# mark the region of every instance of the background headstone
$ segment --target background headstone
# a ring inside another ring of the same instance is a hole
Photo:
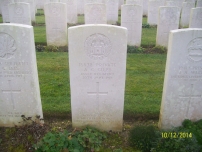
[[[148,16],[148,4],[149,0],[143,0],[143,15]]]
[[[124,5],[124,0],[119,0],[119,11],[121,9],[121,5]]]
[[[202,7],[198,7],[196,8],[192,8],[191,11],[190,19],[189,24],[189,28],[202,28]]]
[[[147,20],[148,24],[153,25],[157,25],[158,21],[158,10],[160,6],[164,6],[164,2],[159,0],[149,0],[148,12],[148,16]]]
[[[202,29],[187,28],[189,29],[172,30],[169,36],[169,44],[166,64],[166,68],[164,81],[163,94],[161,105],[160,117],[159,124],[160,129],[170,129],[174,127],[180,126],[184,119],[189,119],[193,121],[198,121],[196,120],[202,119],[202,99],[201,101],[202,95],[202,64]]]
[[[77,14],[84,14],[84,0],[77,0]]]
[[[9,19],[9,14],[8,5],[11,3],[13,3],[13,0],[1,0],[0,5],[2,13],[3,22],[6,23],[6,22],[10,22]]]
[[[62,47],[67,46],[67,31],[66,10],[66,4],[62,3],[47,3],[49,4],[45,4],[44,9],[45,13],[46,31],[47,44],[50,45],[54,46],[58,46]]]
[[[106,5],[104,4],[93,3],[89,4],[86,4],[85,7],[85,24],[107,24],[106,9]]]
[[[37,0],[36,3],[37,10],[38,9],[44,9],[45,0]]]
[[[27,117],[32,117],[34,121],[37,118],[34,116],[39,115],[43,118],[41,102],[39,86],[36,59],[33,29],[33,27],[31,26],[19,24],[14,24],[8,23],[10,24],[0,24],[0,45],[1,43],[0,50],[0,126],[9,127],[14,127],[15,125],[19,126],[22,121],[21,115],[25,115]]]
[[[31,22],[30,6],[28,3],[11,3],[8,5],[9,11],[9,17],[10,23],[16,23],[21,24],[32,25]]]
[[[109,130],[116,131],[122,131],[123,119],[125,80],[126,69],[127,35],[127,30],[126,28],[110,25],[81,25],[83,26],[69,27],[68,32],[69,60],[70,72],[71,103],[72,119],[72,123],[73,127],[85,127],[86,125],[95,127],[99,129],[109,131]]]
[[[36,12],[36,8],[35,1],[33,0],[15,0],[15,2],[21,2],[30,4],[31,18],[31,19],[34,23],[36,20],[35,16]]]
[[[128,39],[127,43],[128,45],[139,46],[141,45],[142,26],[142,6],[138,5],[129,5],[125,4],[127,5],[122,5],[121,12],[121,25],[122,27],[126,27],[128,30]]]
[[[156,41],[156,45],[158,45],[163,46],[167,48],[168,46],[168,39],[170,30],[174,30],[179,28],[180,11],[180,8],[178,7],[168,7],[163,6],[159,7],[159,16],[157,30]]]
[[[188,27],[189,25],[190,15],[192,7],[193,8],[195,8],[195,3],[191,2],[193,3],[187,2],[183,2],[182,11],[181,12],[180,27]]]
[[[126,4],[134,5],[138,5],[143,6],[143,0],[126,0]]]
[[[202,7],[202,0],[197,0],[196,8],[197,7]]]
[[[107,15],[107,23],[110,24],[116,24],[116,23],[118,20],[118,8],[119,0],[105,0]]]

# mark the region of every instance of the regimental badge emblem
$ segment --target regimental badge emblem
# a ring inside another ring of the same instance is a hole
[[[24,11],[22,7],[21,6],[17,6],[15,9],[15,13],[20,16],[24,14]]]
[[[88,37],[85,42],[85,50],[88,56],[93,59],[97,60],[101,60],[107,57],[111,52],[111,44],[110,40],[106,36],[102,34],[97,33],[95,34],[94,34]]]
[[[202,38],[197,38],[193,40],[189,43],[187,49],[188,47],[188,58],[192,61],[197,62],[202,60]]]
[[[17,49],[15,40],[9,35],[5,33],[0,33],[0,58],[7,59],[9,59],[13,57],[16,50]]]

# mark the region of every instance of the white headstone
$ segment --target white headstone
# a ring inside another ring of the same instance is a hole
[[[121,9],[121,5],[124,5],[124,0],[119,0],[119,11]]]
[[[183,2],[183,5],[181,14],[180,27],[188,27],[189,25],[190,15],[192,7],[193,8],[195,8],[195,3]]]
[[[65,3],[66,3],[67,11],[67,23],[74,24],[76,24],[78,22],[77,13],[77,0],[60,0],[60,2]]]
[[[141,45],[142,27],[142,6],[138,5],[122,5],[121,12],[121,25],[122,27],[126,27],[128,30],[128,39],[127,44],[132,46],[139,46]]]
[[[143,0],[143,15],[148,16],[148,4],[149,0]]]
[[[181,8],[179,9],[181,10],[183,2],[185,1],[183,0],[174,0],[170,1],[166,1],[165,6],[173,6]]]
[[[84,0],[77,0],[77,14],[84,14]]]
[[[159,17],[157,29],[156,41],[156,45],[158,45],[163,46],[167,48],[168,46],[168,39],[170,30],[174,30],[179,28],[180,11],[180,8],[178,7],[169,7],[161,6],[163,7],[159,7]]]
[[[84,0],[85,4],[94,3],[104,3],[104,0]]]
[[[95,127],[99,129],[109,131],[109,130],[116,131],[122,131],[123,120],[124,98],[126,66],[127,42],[127,30],[126,28],[110,25],[102,25],[86,25],[71,27],[68,30],[69,61],[70,69],[70,77],[71,99],[72,123],[73,127],[84,127],[87,125]]]
[[[9,17],[10,23],[16,23],[21,24],[32,25],[31,22],[30,6],[28,3],[10,3],[8,9],[9,7]]]
[[[2,13],[3,22],[6,23],[6,22],[10,22],[9,19],[9,14],[8,5],[14,1],[12,0],[2,0],[0,3],[0,5]]]
[[[85,7],[85,24],[107,24],[106,9],[106,5],[104,4],[93,3],[89,4],[86,4]]]
[[[126,4],[134,5],[138,5],[143,6],[143,0],[126,0]]]
[[[63,3],[47,3],[49,4],[45,4],[44,8],[45,14],[46,30],[47,44],[50,45],[54,46],[58,46],[62,47],[63,46],[67,46],[67,29],[66,12],[66,5]]]
[[[36,3],[37,10],[38,9],[44,9],[45,0],[37,0]]]
[[[197,0],[184,0],[184,2],[193,3],[197,2],[195,1]]]
[[[201,101],[202,95],[202,80],[201,82],[202,74],[201,70],[202,68],[202,36],[202,29],[196,29],[190,28],[188,29],[174,30],[170,32],[169,39],[169,44],[166,64],[166,68],[164,81],[163,94],[161,106],[160,116],[159,127],[163,129],[170,129],[174,127],[180,126],[184,119],[189,119],[195,121],[202,119],[202,99]]]
[[[163,4],[164,2],[160,0],[149,0],[148,12],[148,16],[147,20],[148,24],[153,25],[157,25],[158,21],[158,11],[159,7],[165,5]]]
[[[196,8],[197,7],[202,7],[202,0],[197,0]]]
[[[15,0],[15,2],[21,2],[30,4],[31,15],[31,19],[34,23],[36,20],[35,15],[36,11],[35,7],[36,9],[35,1],[31,0]]]
[[[36,59],[33,28],[32,26],[17,24],[13,24],[0,24],[0,45],[1,43],[0,50],[0,126],[9,127],[13,127],[16,125],[18,126],[22,120],[21,115],[25,115],[27,117],[32,117],[34,121],[37,115],[43,118],[41,102],[39,86]]]
[[[196,8],[192,8],[191,11],[190,19],[189,24],[189,28],[202,28],[202,7],[198,7]]]
[[[118,20],[118,4],[119,0],[105,0],[106,7],[107,13],[107,23],[110,24],[116,24],[116,23]]]

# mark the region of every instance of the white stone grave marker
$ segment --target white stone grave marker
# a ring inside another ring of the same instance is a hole
[[[84,14],[84,0],[77,0],[77,14]]]
[[[197,7],[202,7],[202,0],[197,0],[196,8]]]
[[[119,10],[121,10],[121,5],[124,5],[124,0],[119,0]]]
[[[149,0],[143,0],[143,15],[148,16],[148,4]]]
[[[143,0],[126,0],[126,4],[133,5],[138,5],[143,6]]]
[[[180,11],[180,8],[178,7],[168,7],[163,6],[159,7],[159,17],[157,29],[156,41],[156,45],[158,45],[163,46],[167,48],[168,46],[168,39],[170,30],[174,30],[179,28]]]
[[[147,20],[148,24],[153,25],[157,25],[158,21],[158,10],[160,6],[164,6],[164,1],[156,0],[149,0],[148,12],[148,16]]]
[[[110,25],[99,24],[95,25],[86,25],[71,27],[68,30],[69,61],[70,71],[71,104],[72,116],[72,123],[73,127],[84,127],[88,125],[103,130],[121,131],[123,123],[124,94],[125,86],[126,63],[127,43],[127,30],[126,28]]]
[[[198,121],[196,120],[202,119],[202,66],[202,29],[188,28],[190,29],[185,29],[175,30],[171,31],[169,37],[169,44],[166,64],[166,68],[164,81],[163,94],[161,106],[160,116],[159,127],[163,129],[169,129],[180,126],[184,119],[189,119],[193,121]]]
[[[1,0],[0,5],[2,13],[3,22],[6,23],[6,22],[10,22],[9,19],[9,14],[8,5],[11,3],[13,3],[13,0]]]
[[[122,5],[121,12],[121,25],[122,27],[126,27],[128,30],[128,42],[127,44],[132,46],[140,46],[141,44],[142,26],[142,6],[138,5],[129,5],[125,4],[127,5]]]
[[[86,4],[85,7],[85,24],[107,24],[106,8],[106,5],[104,4],[93,3],[89,4]]]
[[[66,10],[66,4],[62,3],[46,3],[44,7],[45,14],[46,30],[47,43],[48,45],[64,47],[67,46],[67,31]]]
[[[21,24],[32,25],[31,22],[30,6],[28,3],[10,3],[8,9],[9,7],[9,17],[10,23],[16,23]]]
[[[202,28],[202,7],[198,7],[196,8],[192,8],[191,11],[190,19],[189,24],[189,28]]]
[[[28,25],[16,24],[8,23],[10,24],[0,24],[0,45],[1,43],[0,50],[0,126],[9,127],[13,127],[16,125],[23,125],[18,122],[22,122],[21,114],[27,117],[32,117],[34,121],[36,114],[43,118],[41,102],[39,86],[36,59],[35,47],[34,40],[33,27]]]
[[[187,2],[183,2],[183,5],[181,15],[180,23],[180,27],[184,27],[182,28],[187,27],[189,26],[190,15],[192,7],[193,8],[195,8],[195,3],[191,2],[193,3]]]
[[[116,23],[118,20],[118,4],[119,0],[105,0],[107,15],[107,23],[110,24],[116,24]]]

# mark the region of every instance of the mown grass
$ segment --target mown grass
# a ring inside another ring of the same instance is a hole
[[[124,114],[128,115],[141,114],[158,116],[160,108],[160,104],[162,93],[164,72],[166,56],[164,53],[163,55],[157,54],[128,54],[127,59],[127,65],[126,84],[125,93]],[[68,53],[51,53],[42,52],[37,53],[37,57],[40,85],[43,108],[44,113],[50,113],[48,112],[59,113],[70,113],[70,95],[69,72],[68,57]]]

